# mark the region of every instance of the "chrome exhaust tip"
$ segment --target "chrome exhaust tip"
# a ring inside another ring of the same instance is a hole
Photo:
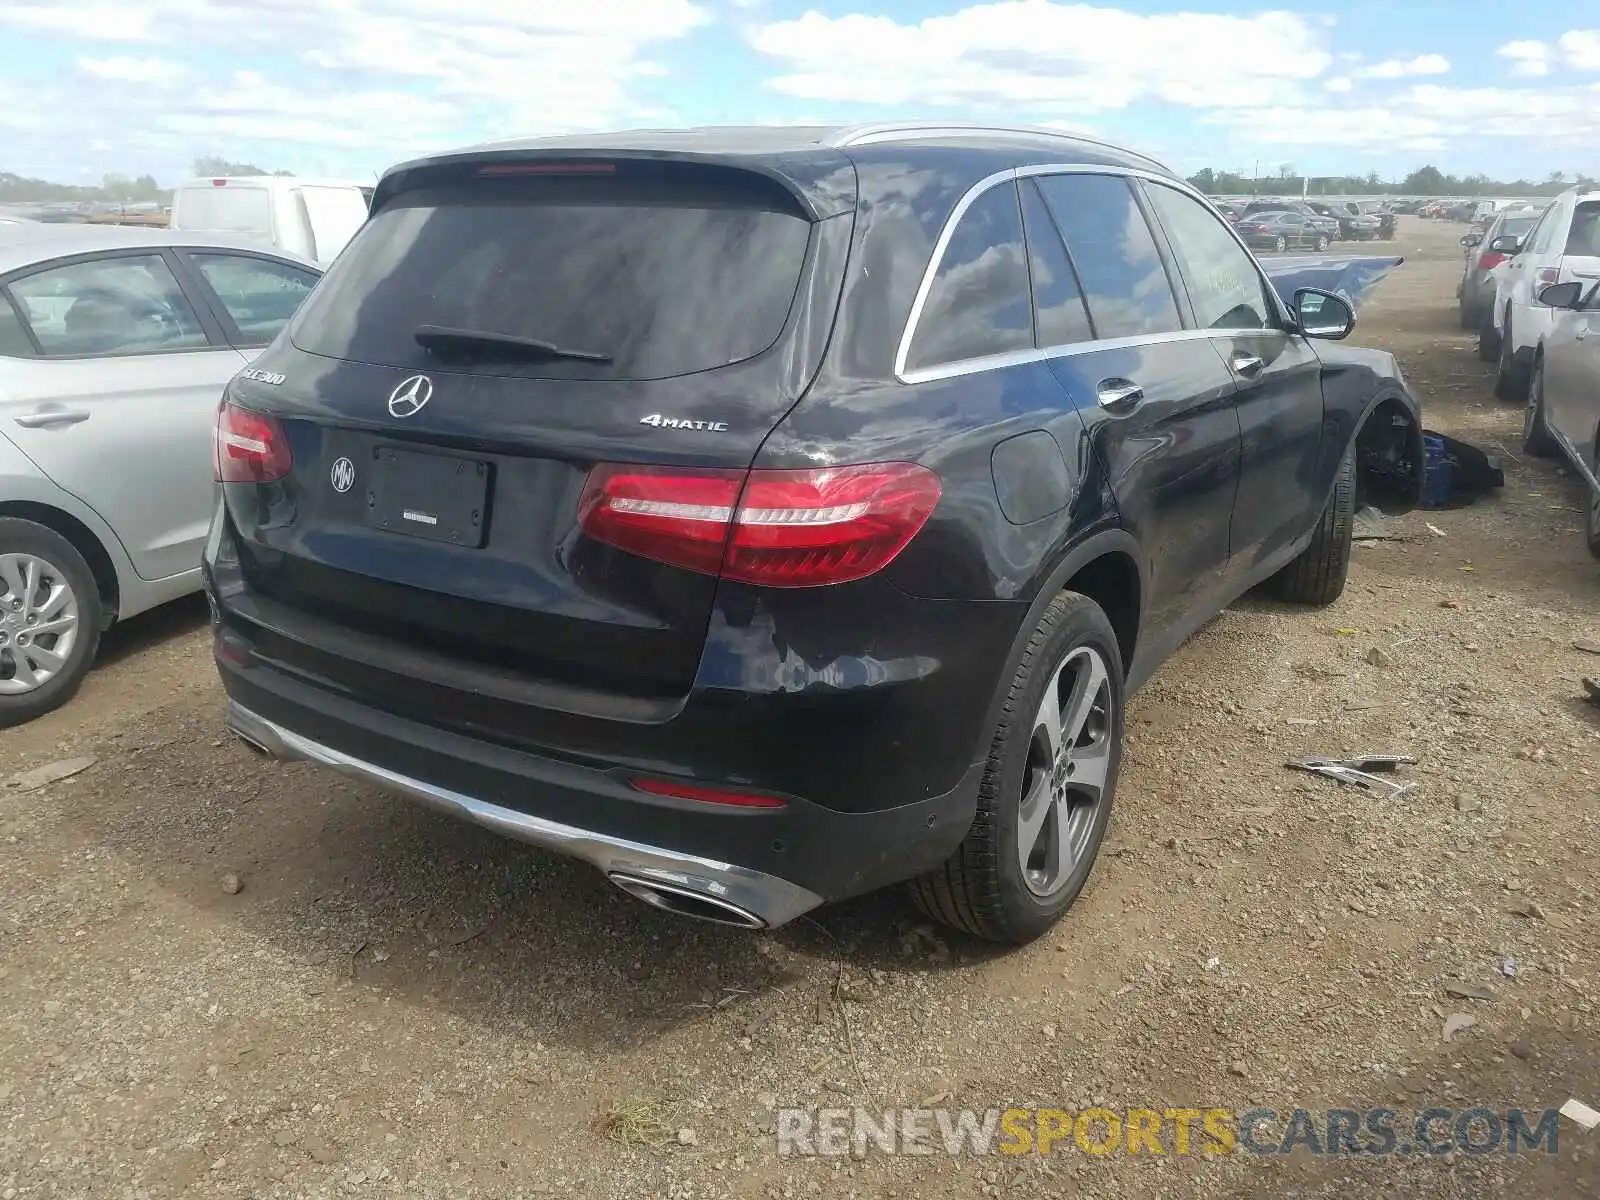
[[[723,899],[692,889],[620,873],[610,873],[607,878],[622,890],[653,907],[676,915],[749,930],[767,929],[767,922],[759,915]]]
[[[236,738],[252,751],[262,756],[271,758],[276,757],[266,745],[237,729],[231,729]]]

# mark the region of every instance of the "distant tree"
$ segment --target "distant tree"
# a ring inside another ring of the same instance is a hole
[[[1216,173],[1210,168],[1206,168],[1187,179],[1190,185],[1203,193],[1210,194],[1218,189]]]
[[[292,176],[292,172],[284,170],[269,171],[252,163],[237,162],[216,156],[201,156],[193,160],[194,174],[199,177],[250,176],[274,175],[279,176]]]
[[[1401,191],[1422,195],[1437,195],[1446,193],[1446,182],[1443,173],[1430,164],[1410,173],[1402,182]]]

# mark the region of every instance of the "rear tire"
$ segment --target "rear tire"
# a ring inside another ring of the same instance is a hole
[[[1483,316],[1478,332],[1477,355],[1480,361],[1492,363],[1498,361],[1501,339],[1493,324],[1493,313],[1492,309]]]
[[[940,923],[989,941],[1026,944],[1050,929],[1073,904],[1088,879],[1109,821],[1120,761],[1123,723],[1124,683],[1119,644],[1104,611],[1089,597],[1065,590],[1050,602],[1021,655],[992,739],[972,826],[947,863],[909,883],[911,899],[922,912]],[[1060,745],[1054,752],[1046,714],[1054,705]]]
[[[1515,361],[1515,342],[1512,335],[1512,318],[1508,308],[1502,323],[1502,332],[1497,349],[1497,371],[1494,393],[1497,398],[1508,403],[1527,403],[1528,381],[1519,377]]]
[[[1274,250],[1281,253],[1285,251],[1287,247],[1287,239],[1282,235],[1275,237],[1274,244]]]
[[[0,729],[26,723],[64,704],[77,690],[92,665],[103,625],[103,607],[95,578],[79,551],[56,531],[32,521],[0,517]]]
[[[1531,374],[1524,413],[1523,444],[1525,452],[1535,457],[1548,458],[1558,453],[1560,447],[1549,430],[1546,418],[1543,393],[1544,379],[1544,367],[1542,358],[1536,358]]]
[[[1323,606],[1338,600],[1346,585],[1353,537],[1356,491],[1356,464],[1353,446],[1347,449],[1334,485],[1311,541],[1304,551],[1274,576],[1270,582],[1270,589],[1279,599],[1293,603]]]
[[[1327,237],[1319,235],[1316,239],[1315,248],[1317,252],[1323,252],[1328,249],[1329,241]]]
[[[1600,561],[1600,488],[1596,488],[1590,495],[1587,511],[1585,525],[1586,544],[1591,556]],[[1600,478],[1600,450],[1597,450],[1596,460],[1593,465],[1597,478]]]

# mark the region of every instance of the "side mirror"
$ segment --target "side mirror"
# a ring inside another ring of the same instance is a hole
[[[1538,302],[1553,309],[1577,309],[1580,305],[1583,289],[1581,284],[1577,282],[1556,283],[1544,288],[1537,295]]]
[[[1488,249],[1495,252],[1510,255],[1514,255],[1520,252],[1522,245],[1521,237],[1514,235],[1502,235],[1493,239]]]
[[[1317,289],[1301,288],[1294,293],[1293,305],[1300,333],[1305,337],[1329,340],[1342,340],[1350,334],[1355,326],[1355,313],[1349,302],[1335,294]]]
[[[1460,237],[1459,242],[1462,246],[1470,249],[1479,245],[1483,240],[1483,235],[1480,233],[1470,233]]]

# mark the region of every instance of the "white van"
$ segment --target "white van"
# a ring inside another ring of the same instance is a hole
[[[327,266],[366,220],[373,187],[349,181],[268,176],[196,179],[181,185],[174,192],[170,224],[171,229],[256,238],[280,249]]]

